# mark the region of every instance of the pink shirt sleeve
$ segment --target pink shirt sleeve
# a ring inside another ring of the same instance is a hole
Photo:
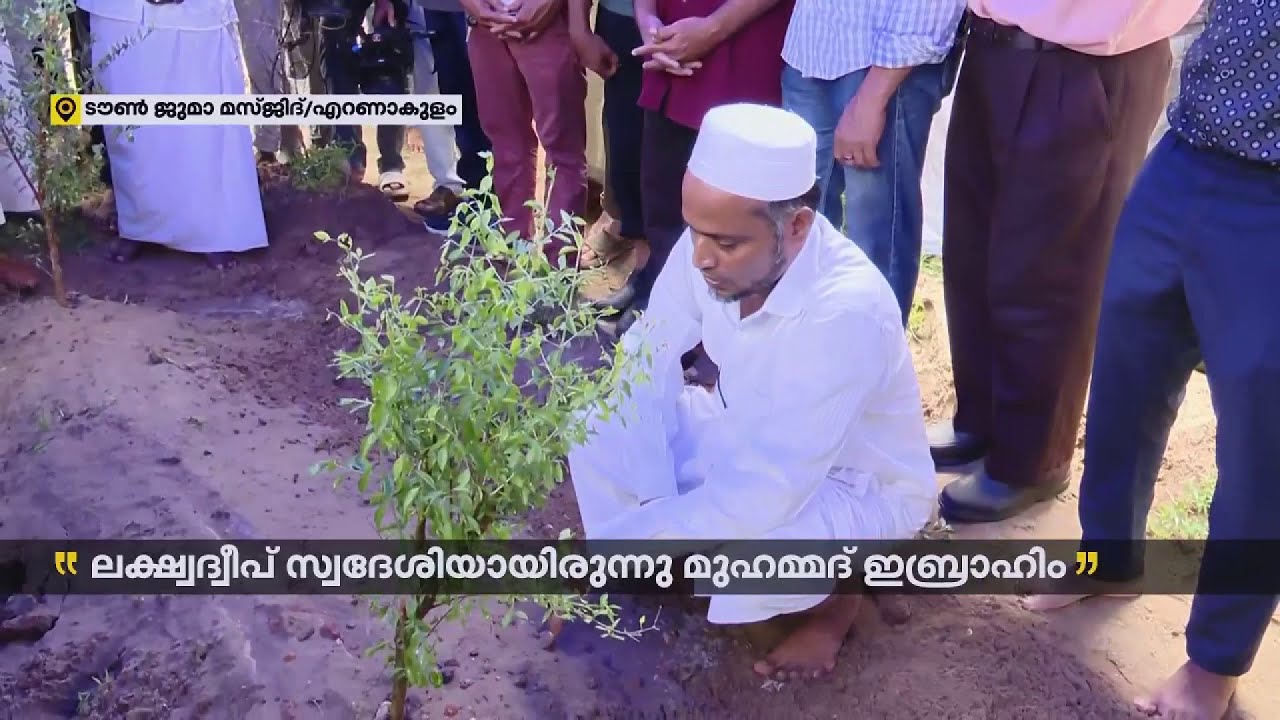
[[[975,14],[1004,25],[1015,26],[1034,36],[1086,54],[1107,56],[1122,54],[1172,36],[1190,21],[1202,4],[1204,0],[968,0],[969,7]]]

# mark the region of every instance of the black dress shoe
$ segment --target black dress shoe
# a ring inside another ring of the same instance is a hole
[[[978,435],[962,432],[955,432],[951,421],[944,421],[928,428],[928,438],[936,468],[940,470],[948,468],[967,466],[982,459],[986,453],[986,445]]]
[[[1065,473],[1051,481],[1023,487],[1014,487],[991,478],[983,469],[950,482],[941,493],[939,503],[942,518],[948,522],[967,523],[997,522],[1017,515],[1035,504],[1055,497],[1069,487],[1069,476]]]

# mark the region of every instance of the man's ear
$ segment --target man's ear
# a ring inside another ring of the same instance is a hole
[[[793,213],[788,228],[788,239],[794,242],[802,242],[810,231],[816,218],[816,214],[814,210],[806,206],[799,209]]]

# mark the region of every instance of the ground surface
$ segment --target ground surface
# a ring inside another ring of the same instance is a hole
[[[4,537],[372,537],[371,511],[354,492],[308,474],[312,463],[349,451],[360,425],[335,403],[354,389],[336,384],[331,353],[350,338],[325,316],[343,294],[334,252],[306,240],[314,229],[352,233],[379,255],[373,272],[393,271],[405,282],[425,282],[431,276],[438,240],[415,229],[402,213],[370,191],[321,201],[280,191],[267,194],[274,246],[229,272],[217,273],[195,259],[155,253],[127,266],[109,265],[92,247],[68,259],[68,284],[85,296],[77,309],[65,311],[46,298],[8,299],[0,310],[0,428],[0,491],[5,499],[0,527]],[[731,717],[878,718],[1125,718],[1131,697],[1180,663],[1187,598],[1155,597],[1127,603],[1101,602],[1047,619],[1024,612],[1010,598],[907,599],[912,618],[896,628],[869,616],[830,680],[778,687],[764,684],[749,671],[752,654],[739,636],[708,627],[698,614],[669,605],[661,614],[662,631],[630,643],[600,640],[585,628],[570,628],[551,652],[532,624],[497,630],[479,621],[446,630],[441,647],[450,682],[414,698],[415,718]],[[9,599],[6,615],[57,618],[39,641],[0,644],[0,706],[14,718],[372,718],[389,685],[381,661],[362,655],[383,633],[364,607],[349,597],[69,598]],[[1203,379],[1196,377],[1167,455],[1159,496],[1169,502],[1213,472],[1213,420]],[[928,271],[922,281],[923,314],[916,326],[916,355],[929,416],[945,414],[950,398],[939,280]],[[1076,531],[1073,494],[982,534],[1071,538]],[[1280,680],[1280,643],[1274,632],[1242,690],[1242,717],[1267,718]],[[576,522],[571,490],[565,487],[535,519],[548,532]]]

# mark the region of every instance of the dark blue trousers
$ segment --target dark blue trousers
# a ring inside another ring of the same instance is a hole
[[[638,103],[643,81],[643,61],[631,52],[643,43],[635,19],[600,7],[597,12],[595,30],[619,59],[618,71],[604,82],[603,125],[606,142],[607,195],[611,195],[616,206],[621,236],[628,238],[642,237],[644,232],[643,219],[641,167],[644,114]]]
[[[1189,146],[1171,131],[1158,143],[1134,185],[1118,224],[1104,292],[1088,405],[1084,468],[1079,506],[1084,542],[1144,539],[1156,480],[1174,419],[1195,366],[1204,360],[1217,419],[1217,483],[1209,514],[1209,541],[1275,538],[1280,532],[1280,296],[1280,171]],[[1205,670],[1230,677],[1246,674],[1252,664],[1278,600],[1276,596],[1214,595],[1197,593],[1186,632],[1187,657]],[[1107,571],[1115,579],[1142,574],[1141,540],[1135,541],[1127,558],[1113,558]],[[1223,571],[1210,548],[1203,560],[1200,578]]]
[[[467,49],[468,26],[465,13],[425,10],[425,21],[429,35],[441,94],[462,96],[462,122],[455,127],[455,138],[459,151],[458,173],[468,188],[478,189],[480,182],[488,173],[485,160],[479,153],[492,151],[491,142],[481,128],[478,116],[475,85]]]

